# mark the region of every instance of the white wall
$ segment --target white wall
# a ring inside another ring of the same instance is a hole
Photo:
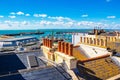
[[[72,44],[75,45],[80,42],[80,37],[83,36],[81,37],[89,35],[86,33],[79,33],[77,34],[72,35]]]

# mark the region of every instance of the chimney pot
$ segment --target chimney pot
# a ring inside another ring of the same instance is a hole
[[[59,41],[58,44],[58,51],[61,52],[61,41]]]
[[[69,56],[73,56],[73,44],[70,44],[69,42],[69,49],[67,50],[69,50],[68,54]]]

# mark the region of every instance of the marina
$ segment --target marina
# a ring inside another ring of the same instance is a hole
[[[56,35],[56,33],[49,34],[48,36],[41,39],[40,39],[36,37],[31,37],[23,36],[16,38],[18,37],[11,37],[5,36],[5,39],[1,39],[0,42],[0,56],[1,60],[3,56],[4,59],[2,64],[3,66],[3,63],[6,68],[11,68],[10,70],[3,70],[0,75],[0,79],[9,78],[10,78],[10,76],[16,76],[20,75],[21,80],[24,78],[28,80],[28,78],[24,76],[29,76],[26,74],[30,74],[35,71],[35,74],[40,73],[42,75],[40,70],[38,69],[44,69],[51,68],[53,65],[57,71],[61,74],[61,71],[57,68],[60,66],[65,71],[65,75],[61,75],[61,78],[57,79],[59,80],[64,78],[68,80],[78,80],[83,79],[87,80],[90,78],[94,80],[95,79],[107,79],[114,78],[116,79],[120,77],[116,76],[120,74],[120,63],[118,53],[119,55],[119,47],[115,47],[117,46],[115,45],[111,47],[109,44],[119,43],[119,32],[106,32],[102,32],[98,29],[94,29],[92,33],[72,33],[68,32],[62,33],[58,35],[71,35],[72,37],[71,42],[66,41],[65,38],[63,40],[55,38],[54,35]],[[20,63],[13,62],[15,63],[13,64],[8,64],[11,65],[7,67],[5,64],[6,60],[4,57],[6,57],[16,59],[20,61]],[[12,68],[10,67],[18,63],[18,65],[21,65],[21,68],[16,69],[20,71],[21,72],[18,72]],[[43,78],[44,79],[53,79],[53,78],[52,74],[51,77]],[[38,79],[38,75],[34,75],[34,79]],[[86,71],[90,69],[91,70],[88,74]],[[103,33],[108,33],[104,36]],[[1,65],[0,69],[4,68]],[[98,34],[99,30],[101,32],[99,34]],[[105,74],[100,74],[100,72]],[[23,64],[24,67],[22,67]],[[110,33],[110,37],[109,34],[109,33]],[[114,34],[116,35],[111,35]],[[103,65],[105,66],[100,66]],[[104,67],[105,69],[102,68]],[[77,71],[78,73],[75,72]],[[17,76],[16,79],[18,78]]]
[[[0,0],[0,80],[120,80],[120,9],[120,0],[62,0],[7,0]]]

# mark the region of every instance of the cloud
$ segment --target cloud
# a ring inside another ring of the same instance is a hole
[[[16,16],[8,16],[8,17],[14,19],[12,18],[16,18]]]
[[[80,17],[88,17],[88,15],[86,14],[84,14]]]
[[[50,28],[64,28],[62,29],[66,28],[69,28],[75,26],[76,23],[68,21],[69,22],[57,21],[51,21],[45,20],[41,20],[40,22],[40,26],[43,26],[45,29],[45,27]]]
[[[36,17],[40,17],[44,18],[47,17],[47,14],[35,14],[32,16]]]
[[[0,25],[0,29],[4,29],[4,27],[5,26],[8,26],[5,28],[12,29],[36,29],[45,28],[43,29],[48,28],[54,28],[59,29],[57,28],[62,29],[60,28],[65,29],[66,27],[66,29],[70,28],[83,29],[90,29],[95,27],[96,26],[103,28],[109,29],[109,28],[113,29],[120,28],[120,24],[118,22],[114,22],[112,21],[111,23],[111,19],[106,19],[106,21],[97,21],[99,22],[95,21],[85,21],[81,20],[77,21],[79,20],[74,20],[68,17],[58,16],[53,17],[55,16],[49,16],[47,17],[39,20],[35,20],[29,21],[30,20],[26,21],[16,21],[10,20],[6,21],[3,23],[1,21]],[[8,16],[11,18],[16,18],[16,16],[12,15],[13,16]],[[37,16],[39,16],[38,14]],[[109,18],[111,18],[110,16]],[[1,25],[5,25],[3,26]]]
[[[30,16],[30,14],[25,14],[25,16]]]
[[[28,25],[28,22],[26,21],[20,22],[24,25]]]
[[[83,29],[90,29],[95,27],[96,26],[107,29],[111,28],[112,29],[120,28],[120,24],[115,22],[111,23],[96,22],[92,21],[73,21],[75,22],[71,21],[66,21],[68,22],[64,21],[52,21],[48,20],[34,21],[33,22],[27,21],[15,21],[7,20],[1,23],[0,24],[0,29],[7,29],[5,28],[10,29],[33,29],[48,28],[56,28],[56,29],[60,28],[61,29],[62,28],[63,29],[67,28],[66,29],[70,28]]]
[[[15,13],[18,15],[24,15],[24,12],[18,11],[20,12]]]
[[[34,14],[33,16],[35,17],[39,17],[39,14]]]
[[[0,18],[3,18],[5,16],[0,15]]]
[[[64,21],[65,20],[69,21],[73,21],[71,18],[59,16],[53,17],[50,16],[47,18],[56,20],[60,21]]]
[[[17,14],[14,12],[9,13],[12,15],[13,15]]]
[[[107,16],[108,19],[112,18],[111,19],[117,18],[116,17],[116,16]]]
[[[45,18],[43,17],[47,17],[47,14],[39,14],[39,16]]]

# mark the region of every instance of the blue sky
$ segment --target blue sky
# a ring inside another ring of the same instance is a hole
[[[56,29],[67,29],[72,28],[81,29],[86,28],[84,29],[89,29],[93,28],[97,26],[102,27],[100,28],[120,29],[120,7],[119,2],[120,4],[120,0],[0,0],[0,29],[40,29],[42,28],[46,29],[47,28],[51,29],[55,28]]]

